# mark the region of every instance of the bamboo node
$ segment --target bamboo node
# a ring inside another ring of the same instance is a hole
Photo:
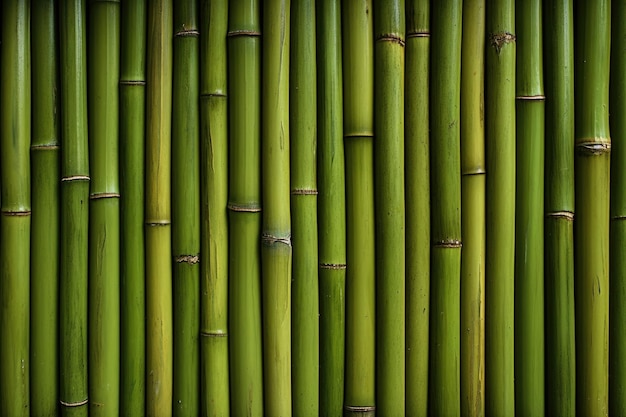
[[[385,42],[396,43],[403,47],[405,46],[405,40],[401,37],[399,35],[390,33],[390,34],[380,34],[376,40],[378,42]]]
[[[192,265],[200,263],[200,260],[199,255],[180,255],[175,258],[175,262],[178,263],[186,263]]]
[[[205,99],[207,99],[213,97],[224,98],[228,95],[222,92],[216,92],[214,93],[204,93],[200,94],[200,98]]]
[[[545,101],[545,96],[543,95],[521,95],[516,97],[517,100],[530,100]]]
[[[502,32],[498,33],[494,33],[490,35],[490,40],[491,44],[495,49],[497,54],[499,55],[502,49],[506,44],[510,43],[515,42],[516,36],[508,32]]]
[[[90,194],[90,200],[94,200],[108,198],[120,198],[120,194],[118,193],[108,193],[105,192],[101,193],[96,193]]]
[[[552,212],[548,212],[546,213],[546,217],[551,218],[561,218],[569,221],[573,221],[574,219],[574,213],[569,211],[554,211]]]
[[[426,31],[416,31],[407,33],[407,39],[410,38],[429,38],[430,36],[430,31],[424,30]]]
[[[434,247],[441,248],[461,248],[463,243],[459,240],[451,239],[445,239],[443,240],[435,241],[434,243]]]
[[[604,141],[592,141],[588,142],[580,142],[575,145],[579,155],[583,155],[594,156],[599,155],[606,154],[610,153],[611,147],[611,143]]]
[[[59,400],[60,404],[65,407],[77,407],[85,405],[88,403],[88,398],[78,402],[66,402],[62,400]]]
[[[125,86],[144,86],[146,85],[146,81],[144,80],[120,80],[119,83],[120,85]]]
[[[40,150],[56,150],[61,149],[59,145],[55,143],[51,143],[53,144],[43,144],[31,145],[31,151]]]
[[[171,223],[171,221],[167,220],[162,220],[160,221],[150,221],[145,223],[146,226],[151,227],[169,226]]]
[[[75,175],[71,176],[64,177],[60,180],[63,182],[80,181],[90,181],[90,176],[86,175]]]
[[[227,206],[228,209],[234,212],[249,212],[254,213],[261,212],[261,207],[260,207],[256,205],[249,206],[251,205],[242,205],[230,203]]]
[[[266,233],[263,233],[261,239],[263,244],[270,246],[271,245],[278,243],[282,243],[288,246],[291,246],[291,236],[289,235],[282,237],[277,236]]]
[[[218,338],[227,337],[228,333],[220,331],[200,331],[200,335],[201,337],[214,338]]]
[[[233,30],[235,31],[230,31],[227,33],[227,37],[247,36],[248,37],[257,37],[261,36],[261,33],[257,31],[249,30]]]
[[[484,168],[480,167],[478,168],[473,168],[465,170],[462,172],[462,176],[480,175],[484,175],[486,174],[486,170]]]
[[[318,193],[319,192],[315,189],[306,189],[302,188],[300,189],[293,189],[291,192],[292,195],[317,195]]]
[[[626,220],[626,215],[616,215],[612,217],[611,216],[611,220],[615,220],[618,221],[622,220]]]
[[[2,215],[6,216],[17,217],[25,217],[30,216],[32,212],[29,210],[2,210]]]
[[[183,24],[183,29],[176,32],[175,35],[177,37],[198,37],[199,35],[199,31],[195,29],[185,29]]]
[[[319,266],[320,269],[335,270],[343,270],[347,269],[347,265],[344,263],[339,264],[333,263],[320,263]]]
[[[344,405],[344,411],[349,412],[359,412],[364,413],[371,412],[375,412],[376,408],[375,406],[354,406]]]

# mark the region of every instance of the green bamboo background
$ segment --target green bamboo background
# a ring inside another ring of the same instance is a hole
[[[0,416],[319,416],[482,416],[496,415],[597,416],[626,414],[626,340],[624,336],[626,293],[626,100],[626,5],[608,0],[529,1],[327,0],[154,0],[2,0],[0,20]]]

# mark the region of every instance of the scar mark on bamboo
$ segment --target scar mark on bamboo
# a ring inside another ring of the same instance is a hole
[[[66,402],[62,400],[59,400],[60,404],[65,407],[77,407],[85,405],[88,403],[88,398],[78,402]]]
[[[564,219],[568,221],[573,221],[574,219],[574,213],[569,211],[555,211],[551,212],[547,212],[545,217],[552,218],[560,218]]]
[[[306,189],[302,188],[300,189],[292,189],[291,192],[292,195],[317,195],[318,193],[319,192],[315,189]]]
[[[33,213],[29,210],[2,210],[2,215],[10,217],[27,217],[31,215]]]
[[[125,86],[144,86],[146,85],[146,81],[144,80],[120,80],[119,83],[120,85]]]
[[[407,33],[407,39],[412,38],[429,38],[431,34],[430,35],[430,31],[413,31],[415,32],[411,32]]]
[[[199,31],[195,29],[186,29],[183,24],[183,29],[176,32],[175,35],[177,37],[198,37],[199,35]]]
[[[90,177],[86,175],[73,175],[75,176],[70,176],[64,177],[60,180],[63,182],[80,181],[90,181]]]
[[[200,260],[199,255],[180,255],[175,258],[175,262],[178,263],[186,263],[192,265],[200,263]]]
[[[319,266],[320,269],[335,270],[343,270],[347,269],[347,265],[344,263],[320,263]]]
[[[227,33],[227,37],[235,37],[240,36],[253,37],[257,37],[261,36],[261,33],[257,31],[247,30],[233,30],[235,31],[230,31]]]
[[[235,212],[249,212],[254,213],[261,212],[261,207],[260,207],[256,205],[244,205],[232,204],[232,203],[227,205],[228,210]]]
[[[200,335],[201,337],[214,338],[220,338],[227,337],[229,333],[223,332],[218,331],[216,332],[204,331],[200,331]]]
[[[543,95],[521,95],[516,97],[517,100],[528,101],[545,101],[545,96]]]
[[[287,246],[291,246],[291,237],[290,235],[284,236],[277,236],[267,233],[263,233],[261,239],[263,244],[268,245],[272,245],[277,243],[281,243],[287,245]]]
[[[56,150],[60,149],[60,146],[57,144],[40,144],[38,145],[32,145],[31,147],[31,151],[40,150]]]
[[[462,242],[458,240],[450,239],[444,239],[446,240],[441,240],[433,242],[434,247],[439,248],[461,248],[462,246]]]
[[[380,34],[376,40],[378,42],[385,42],[396,43],[403,47],[405,46],[405,41],[403,38],[396,34]]]
[[[577,153],[582,156],[594,156],[606,154],[609,154],[611,149],[611,143],[606,141],[597,141],[589,141],[577,142],[576,147]]]
[[[375,406],[354,406],[344,405],[344,410],[348,412],[363,413],[371,412],[375,412],[376,408]]]
[[[490,35],[490,41],[491,45],[495,48],[497,54],[499,55],[502,49],[506,44],[516,42],[516,36],[508,32],[500,32],[498,33],[494,33]]]
[[[95,194],[91,194],[89,198],[92,200],[102,199],[109,198],[120,198],[120,194],[118,193],[93,193]]]

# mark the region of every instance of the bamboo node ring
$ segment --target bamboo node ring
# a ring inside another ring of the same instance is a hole
[[[31,215],[33,213],[29,210],[3,210],[1,214],[5,216],[18,217],[26,217]]]
[[[446,240],[441,240],[434,242],[434,247],[443,248],[461,248],[463,243],[459,240],[451,239],[444,239]]]
[[[199,35],[199,31],[195,29],[185,29],[183,25],[183,29],[177,32],[176,32],[175,36],[178,37],[198,37]]]
[[[249,212],[254,213],[261,212],[261,208],[257,205],[247,205],[249,206],[236,204],[231,203],[231,204],[226,205],[228,209],[234,212]]]
[[[344,405],[344,410],[350,412],[373,412],[376,410],[376,406],[352,406]]]
[[[214,338],[218,338],[227,337],[229,333],[223,332],[218,331],[216,332],[204,331],[200,331],[200,335],[201,337]]]
[[[320,263],[319,266],[320,269],[335,270],[343,270],[347,269],[347,265],[344,263],[337,264],[331,263]]]
[[[430,31],[417,31],[413,32],[409,32],[407,35],[407,39],[410,38],[426,38],[430,37]]]
[[[63,182],[78,181],[90,181],[90,176],[86,175],[75,175],[71,176],[64,177],[60,180]]]
[[[287,246],[291,246],[291,236],[289,235],[282,237],[277,236],[266,233],[262,233],[262,243],[269,246],[277,243],[281,243],[287,245]]]
[[[382,34],[375,40],[378,42],[385,42],[396,43],[403,47],[405,46],[405,40],[401,37],[396,34],[391,33],[389,34]]]
[[[78,402],[66,402],[62,400],[59,400],[60,404],[65,407],[78,407],[84,405],[86,405],[88,402],[88,398]]]
[[[546,213],[546,217],[559,218],[561,218],[569,221],[573,221],[574,219],[574,213],[570,211],[552,211],[554,212],[550,212]]]
[[[92,200],[102,199],[109,198],[120,198],[120,194],[118,193],[108,193],[104,192],[102,193],[97,193],[91,194],[89,198]]]
[[[120,85],[125,86],[144,86],[146,85],[146,81],[144,80],[120,80],[119,83]]]
[[[592,156],[606,154],[610,153],[611,147],[611,143],[602,141],[591,141],[589,142],[581,142],[576,144],[576,148],[579,154],[584,155],[588,155]]]
[[[227,37],[245,36],[252,37],[256,37],[261,36],[261,33],[257,31],[249,30],[233,30],[235,31],[230,31],[227,33]]]
[[[292,195],[317,195],[318,193],[319,192],[315,189],[293,189],[291,192]]]

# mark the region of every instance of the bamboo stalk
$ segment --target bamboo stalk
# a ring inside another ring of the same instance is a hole
[[[227,72],[226,39],[228,20],[228,1],[205,1],[201,2],[200,35],[200,120],[201,178],[201,260],[200,300],[201,398],[201,415],[206,416],[230,415],[229,405],[228,306],[228,163]]]
[[[150,2],[148,9],[147,79],[146,102],[146,182],[145,232],[146,262],[146,414],[151,416],[172,415],[173,345],[171,218],[171,147],[172,97],[172,41],[173,31],[172,0]]]
[[[486,28],[489,43],[486,60],[486,79],[490,79],[486,89],[486,116],[487,174],[486,239],[486,263],[485,346],[486,361],[485,368],[485,411],[487,415],[513,415],[515,410],[514,365],[514,302],[515,216],[515,178],[515,67],[516,54],[515,39],[515,17],[514,2],[510,0],[500,0],[489,4],[487,8]]]
[[[2,184],[0,210],[0,301],[2,305],[0,312],[0,397],[0,415],[29,416],[30,407],[29,392],[30,384],[29,378],[30,362],[29,357],[30,339],[29,335],[30,303],[29,299],[31,211],[30,182],[31,109],[30,94],[31,89],[30,48],[30,3],[25,1],[5,1],[2,5],[2,15],[0,59],[2,63],[0,97],[2,108],[0,115],[0,180]]]
[[[544,226],[544,108],[541,1],[517,3],[516,15],[517,39],[517,62],[516,147],[516,227],[515,294],[515,380],[516,414],[540,416],[545,414],[544,375]]]
[[[59,397],[62,415],[83,416],[88,415],[88,376],[87,372],[88,356],[88,238],[89,216],[89,176],[87,103],[86,9],[85,1],[80,0],[59,2],[59,37],[60,47],[61,123],[61,255],[60,261],[59,309],[59,376],[60,380]]]
[[[229,301],[230,371],[231,415],[261,415],[263,411],[263,380],[261,310],[261,265],[260,261],[261,213],[260,95],[261,89],[260,8],[257,0],[234,0],[229,2],[228,54],[229,100],[229,226]]]
[[[578,415],[595,416],[608,415],[609,270],[609,209],[610,149],[611,145],[608,119],[611,16],[610,1],[576,2],[575,71],[576,95],[575,140],[576,145],[575,166],[575,196],[576,202],[575,245],[575,264],[577,411]]]
[[[120,3],[94,0],[90,5],[88,94],[91,181],[90,186],[89,253],[89,414],[95,416],[119,416],[120,368],[120,278],[119,165],[118,161],[119,129],[119,93]]]
[[[291,12],[290,105],[289,123],[291,136],[290,157],[292,224],[293,255],[292,284],[292,388],[293,414],[297,416],[319,416],[319,392],[320,388],[319,371],[319,299],[318,276],[318,244],[316,159],[317,137],[316,30],[315,1],[296,1]]]
[[[123,197],[120,201],[120,244],[121,248],[120,259],[120,309],[121,320],[120,349],[120,409],[132,416],[145,416],[145,385],[146,369],[145,354],[146,350],[145,291],[145,258],[144,225],[145,192],[144,188],[145,168],[145,91],[146,31],[147,6],[145,1],[123,1],[121,8],[120,100],[120,192]]]
[[[486,202],[485,193],[486,170],[485,164],[484,87],[485,26],[485,0],[463,2],[463,14],[461,85],[461,231],[463,242],[461,253],[461,388],[461,415],[466,417],[483,416],[485,412],[485,248],[486,243],[485,206]]]
[[[344,415],[374,415],[375,411],[375,258],[374,176],[373,132],[374,66],[372,4],[371,0],[350,0],[342,3],[343,68],[344,108],[344,136],[346,164],[346,216],[347,238],[346,305],[346,348]]]
[[[319,415],[327,417],[334,416],[339,417],[343,415],[344,390],[346,250],[346,220],[345,167],[343,133],[343,113],[341,23],[341,3],[331,0],[317,0],[317,69],[318,161],[317,179],[319,187],[318,204],[320,345],[320,382]]]
[[[34,416],[54,416],[58,414],[58,344],[57,327],[59,310],[58,305],[60,222],[60,173],[59,116],[56,110],[59,106],[58,84],[57,28],[54,1],[38,1],[32,3],[31,26],[32,97],[37,97],[32,102],[32,123],[31,164],[32,213],[31,234],[30,349],[30,414]]]
[[[406,25],[405,142],[405,177],[411,179],[405,181],[406,239],[406,253],[412,255],[406,257],[406,390],[406,414],[412,416],[426,416],[428,411],[429,314],[430,308],[430,191],[429,132],[429,87],[430,23],[430,2],[426,0],[409,0],[406,5]]]

